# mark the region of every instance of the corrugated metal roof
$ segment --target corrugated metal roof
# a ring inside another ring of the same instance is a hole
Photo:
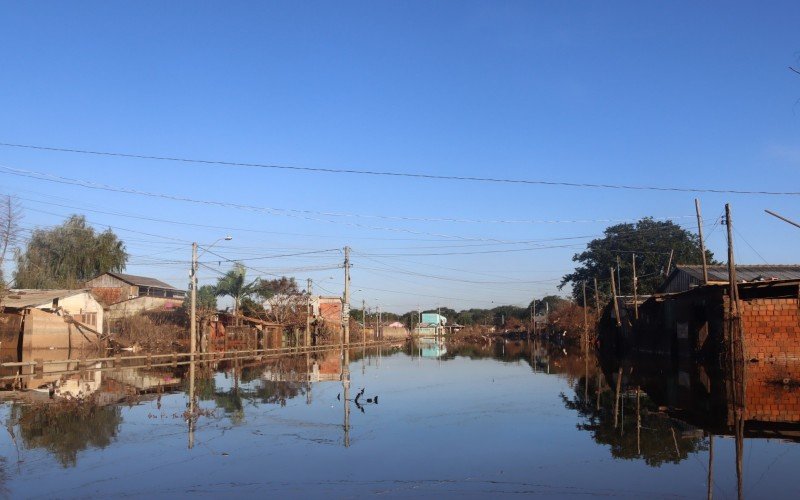
[[[108,274],[134,286],[140,286],[154,288],[159,288],[171,290],[180,290],[164,282],[154,278],[132,275],[113,272],[108,272]]]
[[[19,308],[35,307],[50,303],[55,299],[60,299],[87,292],[87,290],[81,289],[70,290],[64,289],[46,289],[41,290],[37,289],[11,289],[2,301],[2,305],[6,307]]]
[[[736,265],[737,280],[749,282],[754,281],[789,280],[800,279],[800,265]],[[713,265],[708,267],[708,275],[709,281],[715,281],[728,282],[728,270],[726,265]],[[683,271],[698,280],[702,280],[703,274],[702,265],[677,265],[676,270]]]

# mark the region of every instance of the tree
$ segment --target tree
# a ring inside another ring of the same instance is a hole
[[[547,295],[540,299],[535,300],[535,314],[538,315],[542,315],[549,311],[554,311],[560,306],[569,301],[561,296],[553,295]],[[529,311],[534,305],[534,300],[529,305]]]
[[[257,281],[246,283],[246,268],[241,263],[235,262],[233,268],[219,278],[217,284],[214,289],[216,296],[231,296],[234,300],[234,314],[238,325],[238,315],[241,302],[243,298],[252,294],[255,288]]]
[[[215,287],[211,285],[203,285],[198,288],[197,293],[197,306],[198,310],[206,312],[215,312],[217,309],[217,297]]]
[[[21,210],[19,204],[12,196],[5,195],[0,202],[0,299],[6,287],[4,275],[4,266],[7,253],[10,249],[13,249],[18,241],[21,228],[19,226],[22,216]]]
[[[84,282],[106,272],[118,272],[124,270],[128,257],[124,245],[110,229],[98,234],[88,225],[84,216],[72,215],[63,224],[52,229],[38,229],[34,231],[24,251],[16,250],[16,270],[14,274],[15,285],[20,288],[76,288],[82,286]]]
[[[303,317],[302,322],[305,322],[306,303],[307,299],[306,294],[301,294],[295,278],[280,277],[276,279],[268,280],[260,279],[255,287],[254,292],[266,302],[266,313],[268,318],[273,321],[287,326],[292,323],[299,324],[301,308]]]
[[[583,301],[581,282],[587,282],[587,300],[593,293],[593,279],[597,277],[600,294],[606,297],[610,296],[610,268],[616,268],[618,259],[622,283],[617,284],[617,293],[621,295],[632,294],[632,254],[636,259],[636,272],[638,279],[638,294],[645,295],[655,292],[664,279],[671,252],[673,264],[698,264],[702,263],[698,236],[684,229],[671,221],[657,221],[648,217],[634,223],[627,223],[611,226],[606,229],[603,237],[591,241],[584,252],[573,255],[573,261],[581,263],[572,273],[563,276],[559,289],[571,283],[573,286],[572,295],[581,306]],[[706,258],[709,263],[716,263],[711,252],[706,249]]]

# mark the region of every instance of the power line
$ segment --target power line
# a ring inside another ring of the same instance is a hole
[[[422,173],[370,170],[309,167],[256,163],[174,157],[66,148],[0,142],[0,146],[38,150],[101,156],[188,163],[297,171],[374,176],[400,177],[433,180],[442,180],[510,184],[535,185],[563,187],[608,189],[621,190],[675,192],[730,194],[765,195],[781,195],[798,196],[800,192],[789,192],[758,190],[745,190],[714,188],[693,188],[591,183],[577,183],[573,182],[465,176],[442,175]]]

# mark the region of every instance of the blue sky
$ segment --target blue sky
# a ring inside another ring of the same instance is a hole
[[[76,2],[0,3],[0,142],[68,148],[320,168],[370,170],[571,182],[768,191],[800,191],[800,76],[787,68],[800,66],[799,3],[782,1],[761,5],[743,2],[384,2]],[[699,195],[710,231],[727,201],[733,205],[739,263],[796,263],[800,231],[763,213],[766,207],[800,220],[798,197],[619,190],[366,176],[103,157],[0,146],[0,192],[21,198],[26,229],[59,224],[69,213],[84,213],[97,228],[114,227],[132,254],[128,272],[155,276],[182,287],[186,283],[191,241],[210,243],[229,232],[235,239],[212,250],[229,259],[248,259],[251,271],[313,278],[323,292],[342,293],[341,251],[262,259],[269,256],[353,247],[353,299],[397,311],[441,305],[456,308],[528,303],[532,297],[557,292],[555,285],[574,266],[570,258],[612,221],[665,216],[694,231],[693,199]],[[308,213],[252,210],[100,190],[10,174],[9,169],[47,174],[148,193]],[[230,265],[220,259],[201,271],[201,282],[210,283]],[[721,258],[724,254],[724,232],[716,225],[708,245]],[[467,254],[498,249],[526,249],[515,252]]]

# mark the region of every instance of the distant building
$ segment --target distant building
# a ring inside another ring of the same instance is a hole
[[[447,323],[447,319],[443,316],[437,313],[421,313],[421,322],[417,326],[415,334],[424,336],[427,335],[440,335],[444,333]]]
[[[736,265],[737,280],[742,283],[790,280],[800,279],[800,265]],[[658,290],[662,293],[675,293],[687,291],[703,284],[703,274],[702,265],[677,265]],[[712,265],[707,267],[709,284],[723,284],[728,282],[728,270],[726,265]]]

